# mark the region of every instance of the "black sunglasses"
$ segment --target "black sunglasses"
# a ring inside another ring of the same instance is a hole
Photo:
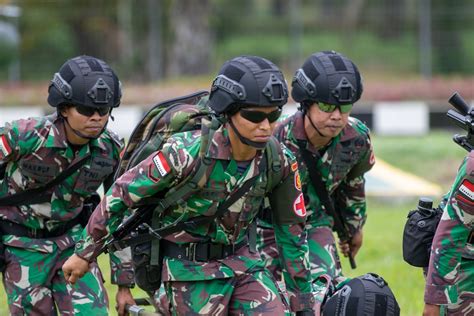
[[[79,113],[82,115],[89,117],[93,116],[95,113],[96,111],[100,116],[104,116],[111,112],[111,107],[91,107],[79,105],[75,106],[75,107],[78,113]]]
[[[252,110],[241,109],[240,112],[241,116],[247,120],[254,123],[259,123],[265,120],[266,119],[268,119],[269,123],[272,123],[278,120],[283,110],[279,109],[268,113],[260,111]]]

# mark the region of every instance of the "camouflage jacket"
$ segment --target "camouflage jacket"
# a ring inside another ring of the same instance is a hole
[[[458,293],[456,284],[460,277],[462,262],[465,260],[474,260],[474,248],[473,244],[468,242],[470,236],[473,232],[474,228],[474,151],[471,151],[460,167],[457,175],[445,205],[443,214],[433,240],[432,248],[425,289],[425,302],[438,305],[443,304],[451,304],[456,302]],[[474,281],[470,279],[471,285],[474,285]],[[471,286],[471,290],[474,291],[474,286]]]
[[[268,168],[267,172],[259,174],[258,165],[266,156],[259,151],[243,173],[238,172],[237,163],[232,157],[230,142],[225,128],[221,126],[209,140],[210,145],[205,156],[215,162],[203,188],[184,202],[171,207],[165,211],[161,220],[164,225],[202,215],[212,215],[220,204],[246,180],[258,175],[258,179],[251,189],[233,204],[221,220],[167,236],[167,240],[177,243],[204,242],[208,241],[225,245],[238,244],[247,238],[249,224],[253,221],[267,192],[267,178],[272,169]],[[83,241],[76,247],[76,254],[90,261],[99,253],[104,241],[117,227],[129,209],[134,209],[143,200],[173,187],[192,172],[202,141],[201,130],[174,134],[161,149],[121,176],[110,189],[99,208],[97,208],[83,234]],[[297,164],[290,152],[284,147],[279,154],[282,167],[283,178],[268,195],[274,208],[276,220],[274,225],[280,250],[283,265],[287,267],[286,284],[292,309],[296,311],[311,308],[313,299],[311,293],[307,243],[304,231],[305,212],[302,193],[295,187],[294,182],[297,175]],[[243,247],[246,251],[236,253],[223,259],[201,262],[165,257],[162,276],[164,281],[198,281],[232,277],[254,269],[261,269],[263,264],[258,253],[252,254],[248,251],[248,247]]]
[[[353,233],[362,228],[366,219],[365,183],[364,173],[371,169],[375,162],[374,155],[368,129],[363,123],[356,119],[351,117],[347,125],[338,136],[333,139],[326,147],[323,155],[317,161],[318,168],[329,194],[336,198],[335,203],[336,210],[340,211],[350,232]],[[280,122],[275,131],[274,135],[290,149],[297,158],[308,216],[308,227],[327,226],[333,227],[333,218],[327,214],[314,187],[310,182],[308,171],[301,156],[298,141],[302,140],[307,142],[307,149],[319,158],[318,150],[308,141],[304,128],[304,116],[300,111]]]
[[[90,141],[88,145],[80,146],[76,152],[67,141],[64,123],[55,113],[47,117],[23,119],[9,123],[0,129],[0,166],[5,168],[4,178],[0,180],[0,197],[18,193],[24,190],[41,187],[67,168],[73,163],[90,153],[90,160],[83,166],[60,184],[49,190],[52,194],[50,202],[29,205],[15,206],[0,206],[0,216],[3,220],[7,220],[34,229],[41,229],[54,230],[75,218],[81,212],[84,199],[90,196],[116,169],[122,144],[117,135],[107,130],[98,139]],[[3,242],[8,246],[19,247],[47,253],[51,251],[50,244],[55,243],[63,250],[73,246],[79,237],[82,230],[76,226],[65,235],[49,239],[31,239],[27,237],[3,236]],[[112,281],[118,284],[129,285],[133,282],[133,273],[129,256],[122,252],[116,256],[111,256],[112,276]]]

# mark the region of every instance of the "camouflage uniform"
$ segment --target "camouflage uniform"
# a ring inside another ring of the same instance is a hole
[[[474,211],[474,152],[471,152],[461,166],[448,198],[445,208],[433,241],[432,248],[425,289],[425,302],[434,305],[444,305],[443,309],[449,315],[472,315],[474,311],[474,249],[473,245]]]
[[[182,245],[207,242],[224,245],[236,245],[235,253],[218,259],[204,261],[179,259],[164,255],[162,277],[173,314],[186,315],[269,314],[282,315],[285,309],[274,281],[269,272],[265,269],[258,253],[250,251],[246,241],[249,225],[253,220],[265,195],[268,173],[264,172],[249,191],[232,205],[221,220],[167,236],[166,241]],[[191,173],[202,143],[201,130],[176,134],[165,143],[161,151],[153,154],[117,180],[94,213],[83,235],[83,240],[77,244],[76,254],[90,262],[99,253],[104,239],[114,232],[128,209],[132,209],[144,199],[174,186]],[[277,241],[282,255],[282,263],[286,268],[285,278],[293,311],[311,310],[313,302],[311,293],[306,237],[304,231],[305,211],[301,192],[294,187],[294,179],[297,175],[297,165],[291,153],[286,149],[278,154],[281,159],[283,179],[273,190],[269,197],[275,209],[276,219],[274,228],[278,233]],[[203,189],[189,198],[184,202],[165,211],[161,220],[164,225],[202,215],[211,215],[216,211],[218,202],[222,202],[245,181],[258,173],[258,163],[266,157],[259,152],[244,169],[232,158],[227,130],[221,126],[209,140],[211,144],[205,158],[210,158],[215,164]],[[162,245],[159,252],[166,248]]]
[[[307,139],[304,127],[304,116],[299,110],[297,113],[280,122],[273,134],[290,149],[297,157],[301,179],[296,186],[302,186],[308,214],[308,219],[306,224],[312,276],[314,281],[324,274],[329,275],[337,284],[346,279],[342,276],[340,262],[337,251],[334,237],[332,233],[333,223],[332,217],[327,214],[314,187],[310,182],[308,171],[301,156],[298,141],[302,140],[307,142],[307,149],[317,157],[317,168],[319,169],[329,194],[337,197],[335,207],[340,211],[349,230],[352,234],[361,229],[366,219],[366,206],[364,184],[364,173],[371,169],[374,163],[374,156],[368,129],[363,123],[354,118],[350,118],[347,127],[324,148],[324,152],[319,152]],[[258,238],[258,245],[267,266],[278,279],[280,272],[278,262],[278,250],[274,246],[274,234],[267,221],[259,219]]]
[[[77,285],[72,287],[66,283],[60,267],[73,252],[75,243],[79,238],[83,228],[78,224],[65,231],[65,225],[71,225],[82,209],[84,199],[90,196],[112,174],[116,167],[121,144],[116,135],[106,130],[98,139],[92,140],[88,144],[75,149],[67,142],[64,121],[54,114],[46,117],[17,120],[0,129],[0,166],[6,166],[5,175],[0,182],[0,196],[4,196],[44,185],[76,161],[90,153],[90,161],[56,187],[50,189],[51,202],[20,206],[6,206],[0,207],[1,224],[9,223],[18,229],[22,227],[29,232],[28,236],[17,236],[3,233],[2,239],[5,249],[6,268],[3,274],[3,281],[8,298],[11,315],[49,315],[58,312],[62,315],[84,314],[97,315],[108,315],[108,300],[101,273],[96,263],[91,266],[91,270]],[[116,256],[111,256],[113,274],[112,281],[117,284],[130,285],[134,278],[129,258],[125,260],[125,253],[121,253]],[[33,238],[33,232],[40,238]]]

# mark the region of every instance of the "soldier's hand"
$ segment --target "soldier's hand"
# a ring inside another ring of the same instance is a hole
[[[66,281],[74,285],[78,279],[82,278],[83,275],[88,272],[89,268],[89,262],[86,260],[74,254],[63,264],[62,268]]]
[[[358,230],[353,236],[350,242],[343,242],[339,241],[339,245],[341,253],[346,257],[348,257],[350,252],[351,253],[353,258],[356,256],[363,243],[363,234],[362,230]]]
[[[425,303],[423,312],[423,316],[439,316],[440,314],[440,306],[438,305],[434,305],[426,303]]]
[[[134,300],[130,290],[128,287],[121,286],[120,285],[116,295],[116,303],[117,303],[115,307],[117,312],[119,316],[123,316],[128,315],[128,313],[125,308],[127,304],[130,305],[136,305],[136,303]]]

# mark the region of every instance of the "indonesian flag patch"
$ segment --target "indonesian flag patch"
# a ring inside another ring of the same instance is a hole
[[[302,192],[296,199],[293,204],[294,212],[297,216],[301,217],[305,217],[306,215],[306,211],[304,199]]]
[[[153,161],[157,169],[162,177],[166,176],[171,170],[171,169],[162,152],[161,151],[157,153],[153,159]]]
[[[1,135],[3,136],[0,139],[0,150],[3,154],[4,156],[8,156],[12,151],[10,146],[5,135]]]
[[[462,183],[458,190],[461,194],[472,202],[474,201],[474,184],[469,181],[470,180],[465,179]]]

